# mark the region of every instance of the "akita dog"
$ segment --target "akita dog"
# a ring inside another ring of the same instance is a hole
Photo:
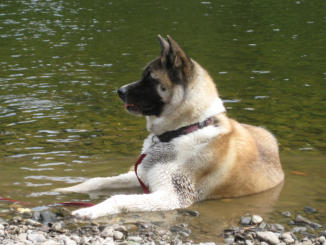
[[[150,133],[143,143],[142,152],[136,163],[133,171],[113,177],[99,178],[90,179],[83,183],[71,187],[56,189],[61,192],[70,192],[87,193],[102,189],[134,187],[142,187],[145,193],[130,195],[115,195],[94,206],[77,210],[72,213],[77,217],[92,219],[121,212],[169,210],[187,207],[200,200],[236,197],[262,192],[278,185],[283,181],[284,175],[280,162],[277,142],[274,136],[263,128],[240,123],[227,117],[225,108],[222,101],[219,97],[215,84],[207,71],[187,55],[169,35],[166,40],[159,35],[159,41],[162,49],[160,57],[156,58],[146,66],[140,80],[123,86],[117,91],[127,111],[133,114],[146,116],[147,129]]]

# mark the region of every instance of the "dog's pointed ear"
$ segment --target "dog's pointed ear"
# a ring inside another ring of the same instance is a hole
[[[162,37],[161,35],[158,35],[158,39],[160,43],[162,49],[161,50],[161,55],[160,60],[161,58],[161,63],[164,64],[166,63],[167,56],[169,52],[170,48],[170,46],[168,42],[163,38]]]
[[[193,67],[193,63],[189,57],[186,54],[180,47],[175,40],[173,40],[168,34],[167,38],[169,46],[169,50],[167,58],[170,65],[172,65],[174,71],[179,71],[181,76],[183,76],[178,79],[185,80],[183,79],[187,79],[192,75]]]

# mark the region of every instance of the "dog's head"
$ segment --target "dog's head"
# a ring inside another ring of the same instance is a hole
[[[123,86],[118,90],[118,94],[124,103],[127,111],[133,114],[148,116],[155,116],[159,117],[165,110],[167,106],[172,104],[175,106],[182,102],[186,88],[190,82],[194,72],[194,63],[171,37],[167,35],[167,40],[163,39],[159,34],[158,38],[162,48],[161,52],[161,56],[155,59],[147,65],[144,69],[141,80]]]

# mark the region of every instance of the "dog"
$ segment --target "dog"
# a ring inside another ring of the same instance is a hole
[[[277,141],[273,135],[263,128],[240,123],[228,117],[213,80],[205,69],[192,59],[187,56],[174,39],[169,36],[165,39],[158,35],[159,42],[161,46],[161,55],[149,63],[144,69],[140,80],[123,86],[118,89],[118,94],[124,104],[125,109],[131,114],[145,116],[147,129],[150,134],[144,141],[141,154],[135,165],[134,170],[114,177],[92,178],[83,183],[71,187],[55,189],[60,192],[67,192],[90,193],[97,190],[142,187],[145,194],[115,195],[94,206],[73,211],[74,216],[85,219],[93,219],[122,212],[134,212],[168,210],[188,207],[196,202],[209,199],[232,198],[262,192],[278,185],[284,181],[284,175],[280,161]]]

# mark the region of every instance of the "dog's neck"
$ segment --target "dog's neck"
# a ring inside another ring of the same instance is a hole
[[[188,111],[184,111],[184,113],[180,112],[179,115],[177,109],[174,113],[161,117],[146,117],[147,125],[147,130],[155,135],[159,135],[165,132],[178,129],[178,128],[186,126],[191,124],[200,122],[208,118],[221,113],[225,113],[226,111],[225,106],[224,108],[223,101],[218,97],[204,110],[195,112],[190,109],[191,113],[188,113]]]

